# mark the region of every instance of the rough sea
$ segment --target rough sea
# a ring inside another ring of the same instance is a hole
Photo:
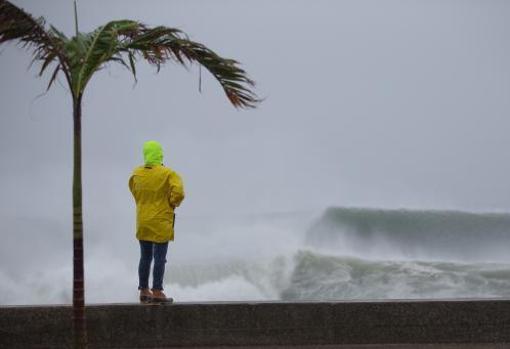
[[[323,212],[298,212],[232,217],[177,217],[176,238],[169,248],[165,285],[165,292],[181,302],[261,300],[314,300],[476,298],[510,297],[510,214],[496,213],[474,213],[451,211],[421,211],[331,207]],[[9,223],[19,229],[16,233],[20,243],[0,246],[0,304],[42,304],[71,302],[71,237],[67,226],[43,219],[30,221],[21,218]],[[99,222],[88,227],[85,243],[86,273],[86,303],[137,302],[137,278],[138,246],[133,229],[128,223],[125,230]]]

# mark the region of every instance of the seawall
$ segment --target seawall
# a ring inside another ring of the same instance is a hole
[[[109,304],[99,305],[87,305],[86,310],[90,348],[152,348],[196,346],[270,346],[354,344],[457,343],[471,344],[475,343],[510,344],[510,300],[441,300],[333,302],[261,302],[181,303],[170,305]],[[0,306],[0,348],[68,348],[71,344],[71,320],[72,312],[70,306]]]

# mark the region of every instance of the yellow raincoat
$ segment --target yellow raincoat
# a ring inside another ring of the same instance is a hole
[[[179,206],[184,198],[184,192],[182,180],[177,173],[162,164],[163,156],[162,146],[157,142],[153,141],[149,141],[144,144],[143,150],[144,154],[145,165],[135,168],[132,175],[129,180],[129,188],[136,202],[137,214],[137,221],[136,236],[138,240],[150,241],[154,242],[163,243],[174,239],[174,209]]]

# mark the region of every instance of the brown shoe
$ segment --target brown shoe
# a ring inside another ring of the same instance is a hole
[[[145,304],[151,303],[153,296],[152,292],[147,288],[148,289],[140,289],[140,303]]]
[[[152,302],[155,303],[172,303],[173,301],[174,300],[170,297],[168,297],[160,290],[158,290],[152,289]]]

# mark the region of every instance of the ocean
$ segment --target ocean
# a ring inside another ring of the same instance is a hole
[[[324,300],[424,299],[445,298],[489,298],[510,297],[510,213],[475,213],[452,211],[375,209],[331,207],[323,212],[294,212],[230,217],[226,216],[203,217],[179,216],[176,225],[176,238],[169,248],[165,285],[165,292],[181,302],[217,301]],[[30,258],[25,258],[10,244],[0,246],[0,304],[58,304],[71,302],[71,241],[67,226],[46,220],[30,223],[18,219],[9,226],[20,226],[19,240],[31,242],[22,248],[30,250]],[[86,303],[137,302],[137,277],[138,247],[130,220],[121,229],[110,223],[107,230],[100,221],[90,225],[85,243],[86,273]],[[38,226],[38,234],[27,233],[28,226]]]

